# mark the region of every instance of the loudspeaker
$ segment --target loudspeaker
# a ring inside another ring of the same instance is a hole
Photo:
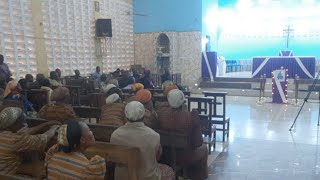
[[[111,19],[97,19],[96,22],[96,37],[112,37],[112,28]]]

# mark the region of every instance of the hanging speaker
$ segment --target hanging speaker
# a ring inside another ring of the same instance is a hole
[[[112,28],[111,19],[97,19],[96,22],[96,37],[112,37]]]

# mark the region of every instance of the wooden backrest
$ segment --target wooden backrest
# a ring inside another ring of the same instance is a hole
[[[88,95],[88,99],[89,103],[90,106],[95,107],[101,108],[104,104],[105,106],[105,102],[106,96],[104,93],[92,93]]]
[[[3,180],[30,180],[33,178],[28,178],[16,175],[10,175],[0,174],[0,179]]]
[[[94,155],[98,155],[104,158],[105,158],[106,161],[110,161],[118,164],[122,164],[127,166],[128,170],[128,176],[129,180],[137,180],[137,174],[136,167],[138,167],[138,163],[137,159],[139,156],[139,149],[134,147],[130,147],[112,144],[110,143],[100,142],[96,142],[95,146],[90,147],[85,151],[85,155],[88,157],[93,157]]]
[[[226,114],[226,95],[229,93],[225,92],[217,92],[203,91],[204,96],[207,97],[212,97],[214,98],[213,111],[213,117],[225,118]],[[220,105],[222,106],[222,113],[218,113],[217,106]]]
[[[173,83],[177,85],[181,85],[181,73],[176,73],[178,74],[172,74],[172,79]]]

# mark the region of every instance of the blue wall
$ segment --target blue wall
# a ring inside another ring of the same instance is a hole
[[[277,56],[280,50],[285,50],[285,39],[282,35],[282,29],[279,30],[280,34],[275,35],[271,34],[271,36],[264,33],[254,32],[255,36],[249,33],[239,33],[237,28],[221,27],[221,35],[216,44],[212,44],[213,50],[218,50],[218,55],[222,55],[227,59],[240,59],[251,58],[254,56]],[[291,22],[295,31],[294,36],[290,40],[289,50],[293,50],[294,55],[299,56],[313,56],[320,57],[320,29],[318,25],[310,26],[309,30],[306,26],[304,33],[299,32],[299,28],[301,29],[300,21],[295,21],[294,18]],[[210,32],[204,19],[206,15],[211,9],[204,6],[212,6],[213,0],[203,0],[203,25],[202,30],[203,36],[210,34],[212,37],[216,35],[217,31],[213,32]],[[219,7],[217,11],[223,9],[229,9],[230,11],[237,12],[236,6],[237,0],[219,0],[218,4]],[[294,0],[290,1],[287,0],[282,3],[289,3],[294,6],[304,6],[301,1]],[[304,23],[312,24],[313,20],[306,17],[302,17]],[[274,24],[280,23],[284,24],[288,22],[279,22],[275,16]],[[216,23],[216,17],[212,17],[212,23]],[[287,6],[283,5],[281,6],[285,8]],[[319,4],[320,0],[316,0]],[[249,30],[251,27],[248,27]]]
[[[201,31],[202,25],[202,5],[201,0],[134,0],[134,13],[146,15],[147,16],[142,16],[134,15],[134,32],[137,33],[149,32],[172,31]]]

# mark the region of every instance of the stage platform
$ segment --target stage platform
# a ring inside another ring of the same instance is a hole
[[[235,96],[244,96],[259,97],[259,93],[260,83],[254,79],[250,77],[251,73],[249,72],[238,72],[234,73],[228,73],[225,75],[230,77],[218,77],[212,82],[208,80],[202,80],[197,89],[193,89],[195,93],[200,93],[203,91],[219,91],[228,92],[228,95]],[[288,86],[288,99],[294,99],[295,95],[295,85],[293,79],[289,79]],[[298,99],[304,99],[308,92],[308,85],[304,84],[300,84],[299,87]],[[265,93],[265,97],[272,97],[272,82],[271,78],[267,78],[266,81]],[[318,99],[318,92],[311,92],[311,99]],[[320,80],[318,84],[320,86]]]

